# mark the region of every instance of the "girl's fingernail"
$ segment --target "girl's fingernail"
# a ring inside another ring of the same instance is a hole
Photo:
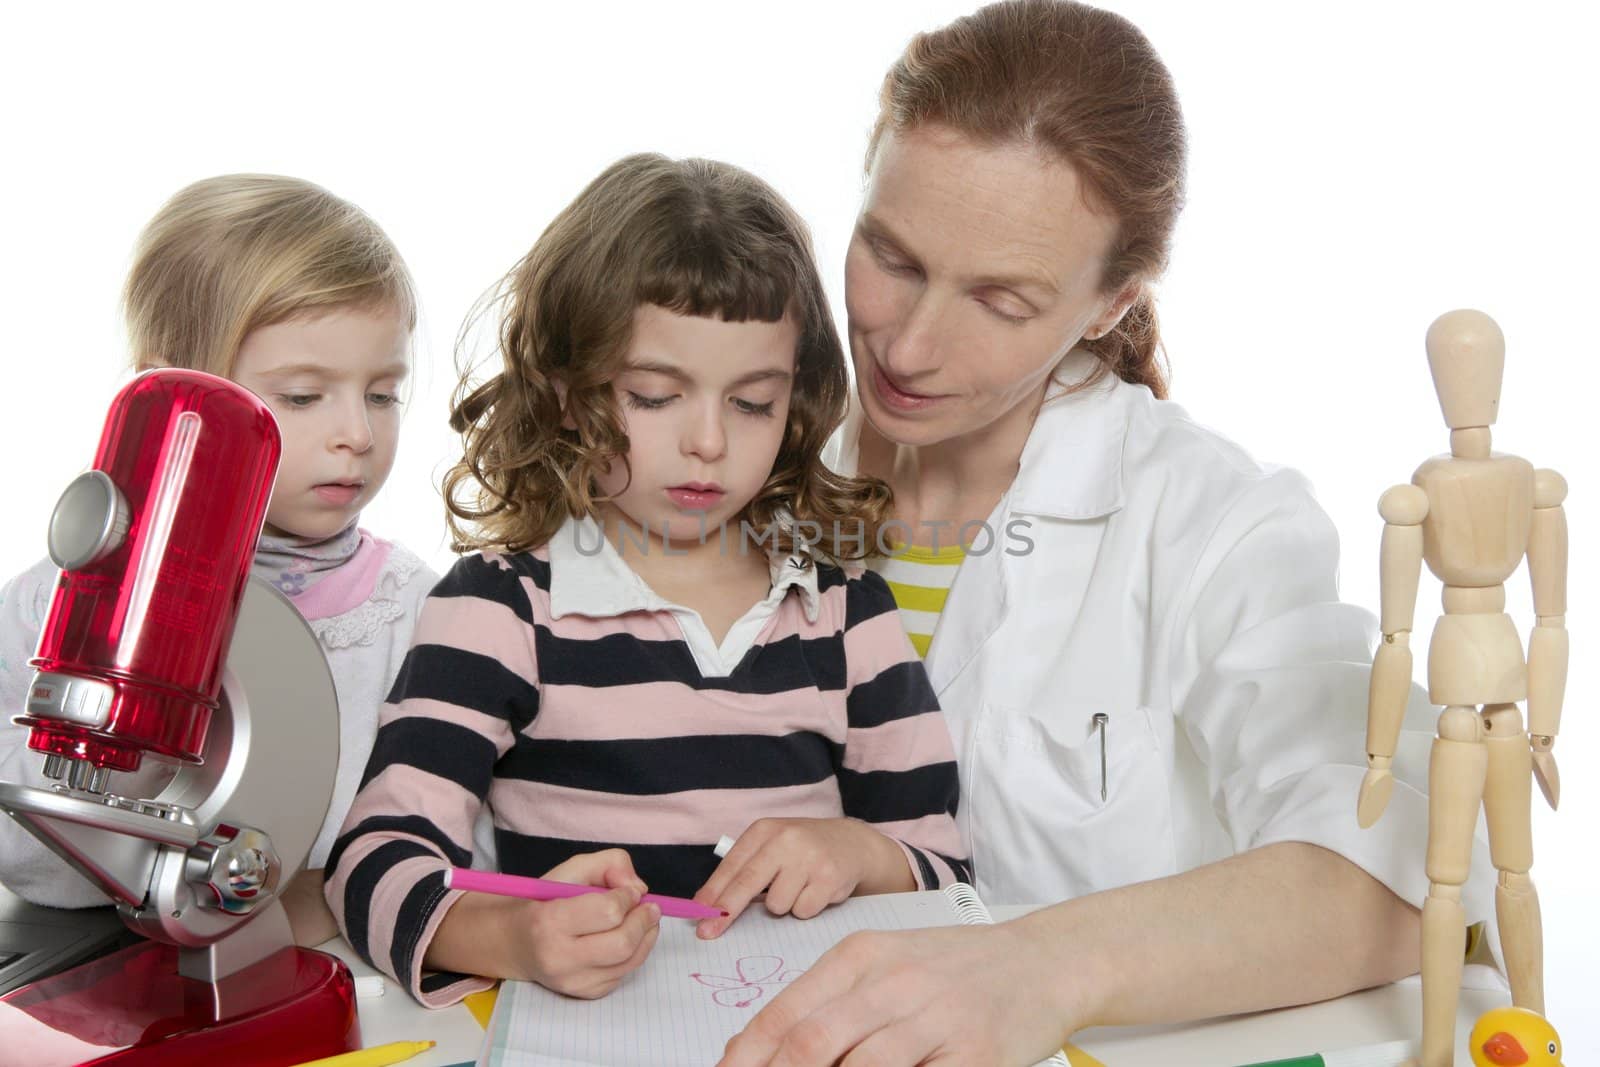
[[[649,915],[652,922],[659,921],[661,914],[661,910],[659,906],[653,903],[647,905]]]

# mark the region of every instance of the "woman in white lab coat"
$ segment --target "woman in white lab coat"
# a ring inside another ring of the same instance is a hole
[[[868,158],[868,188],[846,265],[847,312],[860,403],[837,443],[836,465],[886,478],[914,545],[960,537],[968,546],[937,620],[925,663],[956,740],[962,787],[960,818],[972,846],[978,891],[989,903],[1055,904],[1002,926],[854,937],[823,958],[733,1041],[725,1065],[798,1064],[1033,1063],[1084,1026],[1196,1018],[1315,1001],[1416,972],[1427,821],[1425,766],[1433,718],[1418,692],[1396,767],[1397,788],[1382,822],[1360,831],[1354,810],[1366,763],[1364,729],[1373,617],[1338,600],[1336,531],[1296,472],[1265,467],[1166,400],[1149,284],[1160,273],[1183,194],[1184,129],[1168,73],[1141,34],[1119,17],[1068,3],[1030,0],[991,7],[913,42],[888,76]],[[1466,900],[1469,922],[1490,918],[1492,877],[1482,846]]]

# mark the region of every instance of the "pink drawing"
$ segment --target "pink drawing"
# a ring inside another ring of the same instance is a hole
[[[738,959],[735,966],[737,977],[728,977],[695,973],[689,975],[703,985],[713,989],[712,1000],[720,1006],[738,1008],[746,1007],[764,995],[767,987],[789,982],[803,972],[799,970],[783,971],[784,960],[775,956],[753,956]]]

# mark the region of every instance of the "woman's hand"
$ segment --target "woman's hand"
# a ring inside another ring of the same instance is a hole
[[[1017,929],[1016,924],[853,934],[827,953],[755,1017],[742,1033],[732,1038],[718,1067],[847,1067],[869,1063],[878,1067],[911,1067],[918,1064],[987,1064],[1003,1067],[1033,1064],[1056,1052],[1074,1028],[1066,1012],[1047,998],[1059,983],[1062,960],[1049,958],[1046,940]]]
[[[744,832],[702,888],[694,896],[695,901],[727,910],[727,918],[702,920],[696,930],[702,939],[720,936],[756,896],[766,891],[765,906],[773,914],[809,918],[852,895],[913,890],[917,888],[910,866],[900,846],[862,821],[847,818],[805,819],[759,819]]]
[[[1178,1022],[1328,999],[1416,972],[1420,921],[1417,911],[1348,859],[1313,844],[1281,841],[1176,875],[1082,896],[997,925],[851,935],[787,988],[731,1042],[719,1067],[845,1067],[980,1063],[1000,1067],[1036,1063],[1086,1026]],[[1327,929],[1357,933],[1330,941]]]
[[[575,856],[547,872],[546,878],[580,884],[609,886],[611,891],[551,901],[534,901],[468,892],[449,910],[429,946],[426,958],[429,968],[535,981],[554,991],[588,1000],[606,995],[648,956],[659,934],[659,907],[639,903],[646,887],[634,871],[626,851],[613,849]]]

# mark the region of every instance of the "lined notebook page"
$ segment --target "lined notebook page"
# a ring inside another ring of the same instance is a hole
[[[643,966],[606,997],[594,1002],[565,998],[529,982],[503,982],[479,1063],[491,1067],[708,1067],[719,1059],[727,1041],[799,974],[849,933],[869,929],[889,930],[952,925],[961,921],[956,904],[941,891],[853,898],[809,920],[770,916],[756,903],[723,936],[715,941],[700,941],[690,920],[663,919],[657,944]]]

